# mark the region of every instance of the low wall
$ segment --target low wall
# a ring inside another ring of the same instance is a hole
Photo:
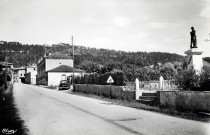
[[[177,91],[173,92],[169,91],[161,91],[159,92],[160,100],[160,104],[162,107],[166,107],[175,108],[179,110],[195,110],[199,111],[210,112],[210,91],[206,91],[202,92],[198,91]]]
[[[123,91],[123,88],[119,86],[102,85],[86,84],[76,84],[75,87],[75,91],[77,92],[81,92],[87,94],[94,94],[100,96],[109,97],[107,98],[123,99],[128,100],[132,101],[130,100],[135,100],[135,91]]]

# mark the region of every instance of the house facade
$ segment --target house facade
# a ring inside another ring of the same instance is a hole
[[[18,68],[13,68],[13,81],[16,82],[20,82],[25,83],[25,75],[26,71],[25,67],[20,67]]]
[[[47,72],[48,82],[48,86],[58,86],[61,80],[65,80],[69,79],[70,83],[73,77],[73,71],[74,73],[75,78],[77,76],[83,76],[85,73],[85,71],[78,69],[74,68],[74,70],[72,67],[65,65],[60,65],[60,66],[55,68],[48,71]]]
[[[63,65],[67,65],[71,67],[73,67],[73,59],[70,59],[72,58],[64,54],[59,53],[55,53],[53,54],[52,54],[43,58],[37,65],[37,76],[36,81],[38,85],[48,85],[48,81],[51,77],[49,78],[48,75],[48,71],[55,68],[60,66]]]
[[[26,67],[25,82],[27,84],[31,84],[35,85],[36,83],[37,68],[37,66],[33,65],[32,66]]]
[[[6,65],[8,70],[12,70],[13,68],[13,63],[5,62],[6,61],[2,61],[1,60],[0,65],[4,71],[6,67]]]

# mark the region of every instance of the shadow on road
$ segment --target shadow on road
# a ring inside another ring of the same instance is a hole
[[[24,123],[20,118],[17,110],[14,103],[13,92],[13,87],[11,86],[9,86],[7,90],[0,89],[0,134],[8,134],[23,135],[27,135],[28,130],[25,128],[23,123]]]

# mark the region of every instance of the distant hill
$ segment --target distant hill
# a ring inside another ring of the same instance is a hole
[[[161,64],[170,63],[166,65],[168,65],[174,70],[181,66],[184,61],[185,57],[177,54],[166,53],[164,52],[130,52],[102,49],[91,48],[82,46],[75,46],[75,67],[84,70],[88,73],[95,72],[99,73],[103,73],[113,71],[121,71],[128,75],[132,79],[137,76],[147,67],[148,68],[153,67],[149,70],[144,72],[149,72],[154,73],[153,68],[160,69],[159,65]],[[47,53],[53,53],[58,52],[72,56],[72,45],[62,43],[50,46],[38,45],[34,45],[22,44],[18,42],[12,42],[0,41],[0,56],[9,56],[9,62],[13,63],[15,67],[26,66],[32,64],[37,64],[38,60],[42,57]],[[159,75],[159,71],[158,73],[157,75]]]
[[[183,61],[184,57],[180,55],[176,54],[167,53],[159,52],[129,52],[119,51],[104,49],[100,49],[92,48],[81,46],[75,46],[75,63],[77,66],[85,62],[95,62],[99,64],[100,65],[105,65],[112,62],[126,64],[135,65],[139,67],[142,67],[154,64],[155,63],[162,63],[179,61]],[[13,62],[15,67],[32,64],[33,63],[37,63],[38,59],[39,59],[44,56],[45,52],[50,53],[60,52],[65,54],[72,55],[72,46],[65,44],[49,46],[38,45],[34,45],[22,44],[18,42],[11,42],[1,41],[0,48],[0,54],[9,56],[9,62]]]
[[[18,42],[12,42],[0,41],[0,55],[2,56],[6,56],[8,57],[8,61],[14,64],[14,67],[26,66],[28,65],[37,63],[39,59],[43,56],[44,56],[45,51],[43,46],[39,45],[34,45],[22,44]]]

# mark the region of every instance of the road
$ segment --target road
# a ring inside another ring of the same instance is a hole
[[[36,86],[15,83],[14,86],[14,93],[15,103],[19,111],[21,117],[24,121],[26,126],[29,130],[29,135],[129,135],[133,134],[140,135],[210,135],[210,123],[201,122],[183,119],[143,110],[126,107],[113,104],[109,102],[99,100],[66,93],[60,91],[48,89]]]

